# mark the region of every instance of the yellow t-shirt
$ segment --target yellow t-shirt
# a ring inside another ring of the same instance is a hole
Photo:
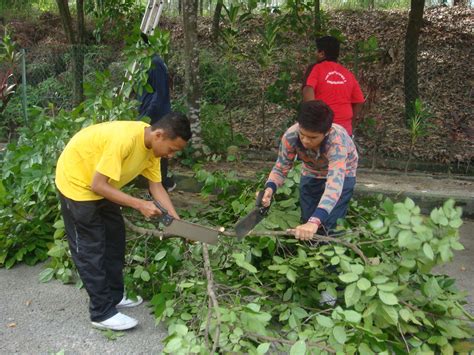
[[[160,158],[155,157],[151,149],[147,149],[144,142],[144,131],[148,124],[140,121],[113,121],[90,126],[75,134],[63,151],[57,163],[56,172],[56,186],[63,195],[73,200],[79,201],[98,200],[104,198],[92,192],[91,187],[93,177],[96,171],[110,178],[108,183],[119,189],[141,174],[149,180],[155,182],[161,182]]]

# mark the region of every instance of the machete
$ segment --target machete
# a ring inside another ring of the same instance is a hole
[[[158,201],[154,200],[153,201],[155,205],[162,213],[162,215],[158,217],[164,226],[163,233],[174,235],[195,241],[200,241],[209,244],[217,244],[218,238],[218,230],[207,227],[197,224],[181,220],[176,219],[168,213],[168,212]]]
[[[262,201],[264,194],[264,190],[259,192],[256,201],[256,207],[248,214],[237,222],[234,228],[237,236],[240,241],[243,237],[247,235],[251,230],[265,218],[268,213],[270,206],[266,207],[262,206]]]

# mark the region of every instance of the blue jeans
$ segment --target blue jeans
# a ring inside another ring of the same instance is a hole
[[[316,179],[312,177],[305,176],[301,176],[300,185],[300,196],[301,218],[301,223],[306,223],[312,215],[317,207],[325,189],[326,179]],[[327,233],[336,227],[338,219],[346,216],[350,200],[353,194],[354,188],[356,181],[356,177],[345,177],[342,193],[337,203],[325,221],[322,221],[322,225]]]

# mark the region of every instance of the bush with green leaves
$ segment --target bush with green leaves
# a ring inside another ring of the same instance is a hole
[[[77,128],[77,124],[71,122],[71,117],[63,112],[53,118],[48,115],[46,110],[36,109],[30,111],[31,122],[27,127],[19,129],[19,138],[17,142],[9,144],[3,157],[1,171],[4,193],[0,207],[0,266],[11,267],[16,263],[23,261],[30,265],[47,258],[48,248],[54,232],[53,225],[59,214],[57,199],[54,184],[54,175],[56,159],[64,147],[65,142]]]
[[[248,140],[243,135],[235,133],[232,124],[232,110],[228,109],[226,112],[224,105],[215,105],[204,103],[202,104],[200,118],[201,120],[202,136],[206,145],[210,148],[212,152],[220,154],[226,153],[228,147],[233,145],[240,146],[248,144]]]
[[[204,100],[213,104],[222,104],[228,107],[235,106],[241,99],[244,83],[240,78],[239,74],[234,66],[228,61],[224,59],[216,60],[215,55],[209,52],[202,52],[200,58],[200,65],[199,69],[202,80],[202,95]]]
[[[134,235],[130,243],[126,278],[128,287],[149,297],[157,321],[167,324],[169,335],[165,340],[164,352],[176,354],[209,353],[214,344],[217,352],[257,353],[276,352],[297,354],[312,353],[412,354],[469,352],[473,345],[467,341],[474,334],[468,322],[474,318],[462,308],[465,295],[456,288],[454,280],[444,275],[436,275],[431,272],[433,267],[451,260],[454,252],[463,248],[459,241],[459,228],[462,224],[461,211],[451,199],[425,217],[411,199],[396,203],[382,198],[354,202],[347,220],[340,227],[341,239],[358,247],[366,257],[359,256],[351,247],[338,243],[300,242],[293,238],[262,235],[270,230],[283,230],[299,225],[298,200],[298,183],[300,171],[292,172],[276,196],[269,215],[255,230],[254,235],[241,242],[232,237],[221,237],[218,246],[208,246],[213,288],[219,306],[209,306],[210,296],[204,265],[202,244],[188,244],[176,238],[163,240],[154,237]],[[199,206],[181,211],[182,217],[199,223],[229,227],[255,206],[256,182],[238,182],[234,174],[210,173],[197,168],[197,178],[204,183],[204,191],[218,193],[208,206]],[[338,299],[334,306],[320,303],[324,291]],[[136,223],[154,230],[155,224],[137,219]],[[263,182],[263,174],[258,180],[259,187]]]
[[[129,120],[137,117],[136,102],[116,93],[111,87],[110,75],[107,71],[103,73],[97,73],[95,82],[84,83],[86,100],[70,112],[64,110],[58,111],[52,103],[46,110],[36,107],[30,110],[30,124],[18,130],[18,140],[8,145],[3,155],[1,168],[2,184],[0,191],[0,266],[11,267],[16,263],[23,261],[30,265],[48,258],[48,249],[51,248],[49,255],[53,257],[53,273],[65,282],[69,282],[73,273],[69,271],[72,267],[62,233],[53,226],[60,216],[54,180],[56,161],[70,137],[81,128],[93,124],[113,120]],[[54,275],[48,273],[41,275],[45,279],[49,279]]]

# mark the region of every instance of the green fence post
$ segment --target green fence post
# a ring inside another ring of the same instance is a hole
[[[355,77],[359,80],[359,47],[358,42],[356,42],[355,47],[354,64],[354,73]]]
[[[22,104],[23,112],[25,123],[26,124],[28,123],[27,108],[27,97],[26,82],[27,84],[26,77],[26,53],[25,49],[21,49],[21,53],[22,79],[22,93],[23,97]]]

